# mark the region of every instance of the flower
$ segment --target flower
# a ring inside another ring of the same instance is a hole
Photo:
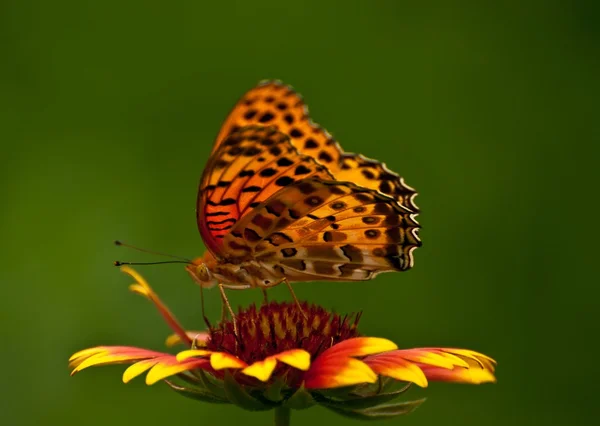
[[[495,361],[487,356],[470,350],[449,348],[433,348],[399,349],[395,343],[384,338],[363,336],[358,333],[360,314],[341,316],[316,305],[273,302],[240,310],[236,317],[237,336],[232,321],[225,319],[205,332],[186,331],[140,275],[129,267],[122,267],[123,271],[137,280],[129,289],[151,300],[175,333],[167,338],[167,346],[182,344],[188,348],[176,354],[166,353],[126,346],[100,346],[82,350],[72,355],[69,364],[73,374],[92,366],[131,363],[122,376],[125,383],[145,373],[148,386],[162,381],[181,394],[201,401],[234,404],[249,410],[275,410],[285,417],[286,410],[307,408],[317,403],[338,413],[356,418],[385,418],[408,413],[424,401],[392,402],[413,384],[426,388],[430,380],[476,384],[495,381]]]

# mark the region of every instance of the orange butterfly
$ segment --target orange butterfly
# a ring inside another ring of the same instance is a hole
[[[208,251],[186,268],[196,282],[205,288],[218,285],[225,300],[224,289],[267,288],[283,283],[317,280],[342,281],[361,281],[371,279],[380,272],[407,270],[413,266],[413,251],[422,244],[418,236],[419,225],[415,219],[418,209],[413,200],[417,193],[382,163],[353,153],[345,153],[332,136],[309,118],[308,110],[299,94],[279,81],[265,81],[245,94],[227,118],[218,135],[210,158],[201,178],[197,201],[197,224]]]

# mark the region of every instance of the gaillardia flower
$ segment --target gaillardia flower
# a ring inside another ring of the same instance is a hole
[[[122,376],[125,383],[145,373],[147,385],[163,381],[177,392],[194,399],[207,402],[233,404],[248,410],[276,410],[276,424],[288,424],[290,409],[303,409],[318,404],[340,414],[360,419],[387,418],[410,412],[424,401],[394,401],[412,385],[427,387],[429,380],[477,384],[494,381],[495,360],[471,350],[444,348],[399,349],[396,344],[385,338],[360,336],[357,327],[361,315],[340,316],[315,305],[273,302],[240,310],[236,317],[237,336],[231,320],[225,319],[205,332],[186,332],[141,276],[127,266],[122,269],[137,281],[129,288],[152,301],[175,333],[167,339],[167,346],[182,344],[188,348],[176,354],[172,354],[126,346],[100,346],[79,351],[69,359],[73,374],[92,366],[131,363]]]

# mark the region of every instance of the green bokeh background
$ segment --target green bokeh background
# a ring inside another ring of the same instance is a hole
[[[140,379],[126,386],[119,381],[123,367],[100,367],[69,378],[66,359],[76,350],[100,344],[125,344],[160,349],[168,330],[148,302],[126,291],[130,280],[110,265],[114,259],[148,261],[157,258],[112,246],[113,238],[191,258],[204,250],[195,225],[194,206],[198,180],[222,120],[239,97],[262,78],[279,78],[303,93],[314,117],[340,140],[345,149],[383,160],[418,190],[424,246],[416,252],[416,266],[411,272],[381,275],[371,282],[358,284],[312,283],[296,285],[297,295],[343,312],[363,310],[362,332],[391,338],[404,347],[437,345],[472,348],[498,359],[498,384],[479,386],[433,384],[424,393],[429,401],[413,414],[386,424],[528,425],[551,424],[587,425],[594,421],[597,367],[593,350],[598,332],[597,234],[594,225],[597,208],[599,58],[600,30],[597,3],[577,1],[474,2],[314,1],[195,2],[3,1],[0,8],[1,240],[2,338],[1,421],[2,425],[84,425],[270,424],[272,416],[185,400],[161,384],[147,388]],[[178,265],[141,270],[188,328],[202,327],[198,289]],[[293,424],[358,424],[318,408],[294,414]],[[230,293],[234,305],[261,300],[259,291]],[[217,292],[209,292],[208,316],[218,318],[220,307]],[[286,288],[277,288],[271,297],[289,298]]]

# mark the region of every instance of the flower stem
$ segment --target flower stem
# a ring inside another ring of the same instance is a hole
[[[275,408],[275,426],[290,426],[291,410],[290,408],[280,407],[282,406]]]

